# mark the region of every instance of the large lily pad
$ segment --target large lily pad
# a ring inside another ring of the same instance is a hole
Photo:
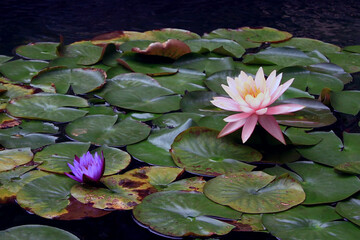
[[[0,232],[0,238],[8,240],[16,240],[20,239],[27,240],[56,240],[60,239],[65,240],[80,240],[79,238],[67,231],[57,228],[49,226],[41,225],[21,225],[23,226],[18,226],[7,229]]]
[[[4,63],[12,59],[13,58],[8,56],[2,55],[0,55],[0,64]]]
[[[64,57],[68,57],[75,58],[77,63],[77,64],[88,65],[92,65],[100,61],[103,55],[103,51],[104,51],[103,47],[100,47],[93,44],[89,41],[80,41],[82,42],[77,42],[67,46],[66,45],[64,49],[61,53]]]
[[[153,79],[143,74],[135,73],[131,73],[129,74],[125,74],[119,75],[109,81],[104,90],[99,95],[105,98],[106,101],[113,105],[124,108],[134,110],[155,113],[161,113],[180,109],[179,104],[181,97],[170,90],[161,86],[160,84]]]
[[[216,176],[221,174],[242,171],[250,171],[256,167],[254,166],[241,162],[255,162],[260,160],[262,156],[258,151],[242,144],[238,144],[232,139],[227,137],[217,138],[219,132],[207,128],[199,127],[192,127],[178,135],[171,146],[170,152],[174,161],[179,167],[184,168],[186,171],[202,175]]]
[[[195,92],[189,92],[185,94],[180,103],[181,109],[183,112],[198,113],[196,114],[207,115],[216,115],[220,113],[225,113],[225,111],[216,107],[210,102],[213,98],[214,97],[219,96],[219,95],[213,92],[197,91],[193,91]]]
[[[240,58],[245,52],[245,50],[241,45],[236,42],[232,40],[224,39],[196,39],[192,40],[188,40],[185,42],[190,48],[192,52],[201,53],[208,52],[213,52],[233,57]]]
[[[343,81],[344,84],[348,83],[352,81],[352,76],[348,73],[344,71],[344,69],[337,65],[332,63],[318,63],[320,64],[316,64],[308,66],[306,68],[311,71],[316,72],[328,74],[332,75],[338,78]]]
[[[219,176],[207,182],[204,187],[204,194],[212,200],[223,205],[227,205],[239,211],[249,213],[264,213],[284,211],[303,202],[305,198],[305,194],[299,182],[294,179],[287,174],[282,175],[278,177],[272,176],[260,171],[256,171],[254,172],[232,173]]]
[[[16,54],[22,57],[29,58],[27,59],[46,60],[51,60],[58,57],[57,54],[57,49],[59,45],[59,43],[49,42],[38,42],[36,43],[31,43],[27,45],[23,45],[16,48]]]
[[[348,133],[344,132],[343,135],[344,143],[337,137],[333,131],[328,132],[318,132],[308,133],[311,135],[322,138],[321,142],[315,146],[309,147],[297,148],[298,152],[304,157],[310,160],[323,164],[331,166],[336,166],[348,162],[360,161],[359,157],[360,151],[358,147],[360,143],[360,135],[356,133]]]
[[[352,176],[340,174],[336,173],[332,168],[311,162],[295,162],[286,164],[302,178],[301,184],[306,194],[306,198],[303,204],[316,204],[336,202],[347,198],[355,193],[360,190],[360,180],[356,176]]]
[[[311,207],[299,206],[292,209],[281,213],[271,214],[265,214],[262,219],[264,226],[275,236],[283,240],[306,240],[310,239],[327,240],[336,240],[340,239],[357,240],[360,232],[359,229],[349,222],[341,221],[336,221],[341,219],[341,215],[340,217],[331,206],[319,206]]]
[[[335,45],[323,42],[319,40],[307,38],[291,38],[290,40],[279,43],[275,43],[271,44],[271,46],[276,47],[288,47],[286,46],[294,47],[302,51],[311,51],[316,50],[322,53],[329,53],[342,51],[340,47]]]
[[[87,107],[88,105],[87,101],[82,98],[74,96],[58,94],[50,94],[40,93],[33,95],[27,96],[11,101],[7,106],[7,110],[12,116],[33,119],[49,120],[50,121],[63,122],[72,121],[76,119],[85,115],[88,112],[86,111],[68,107]]]
[[[332,107],[337,111],[349,114],[356,115],[360,110],[360,91],[343,91],[339,92],[331,92],[330,95],[330,99]]]
[[[30,147],[31,149],[35,149],[46,145],[55,143],[57,137],[48,134],[56,134],[58,131],[58,127],[51,123],[42,122],[38,121],[23,121],[20,125],[10,128],[0,129],[0,144],[5,147],[9,148]]]
[[[314,145],[318,143],[322,140],[322,138],[318,136],[309,134],[306,132],[304,131],[310,130],[312,129],[303,129],[291,127],[292,128],[287,128],[284,132],[284,133],[290,140],[294,145]]]
[[[67,135],[71,138],[80,141],[86,142],[90,142],[96,145],[121,146],[135,143],[140,141],[144,139],[149,135],[150,131],[150,127],[147,125],[129,118],[119,121],[118,116],[100,115],[90,115],[79,119],[68,124],[65,130]]]
[[[54,86],[57,93],[65,94],[71,86],[75,94],[83,94],[97,89],[104,85],[105,81],[106,75],[104,71],[100,69],[87,68],[81,69],[82,68],[68,69],[56,67],[54,68],[49,68],[41,72],[32,79],[31,84],[32,86],[40,88],[47,88],[50,86]]]
[[[343,68],[346,72],[350,73],[359,72],[360,70],[360,54],[354,53],[345,52],[341,52],[339,53],[327,53],[326,56],[330,59],[331,63],[337,64],[338,65]]]
[[[16,149],[12,149],[4,150],[0,151],[0,172],[9,170],[13,169],[18,166],[21,165],[25,164],[31,161],[33,157],[33,153],[31,152],[30,148],[18,148]]]
[[[47,62],[43,61],[39,61],[33,60],[25,61],[21,59],[13,61],[4,63],[0,65],[0,72],[6,77],[11,80],[15,82],[19,82],[28,83],[30,82],[32,77],[36,75],[41,69],[45,68],[48,64]]]
[[[338,213],[342,216],[346,218],[352,222],[360,226],[360,196],[358,193],[356,196],[345,201],[344,201],[337,203],[335,211]]]
[[[166,235],[179,237],[191,235],[200,236],[210,236],[214,234],[221,235],[226,234],[232,230],[234,226],[213,218],[217,217],[235,219],[239,218],[241,214],[227,207],[219,205],[206,198],[203,194],[194,192],[168,191],[153,194],[144,199],[144,201],[133,210],[135,218],[143,224],[152,230]]]

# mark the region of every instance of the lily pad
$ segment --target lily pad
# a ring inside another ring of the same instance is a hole
[[[360,190],[360,180],[355,176],[344,175],[336,173],[332,168],[311,162],[295,162],[286,164],[304,180],[300,182],[306,194],[306,198],[303,204],[318,204],[335,202],[340,201],[347,198],[355,193]]]
[[[178,135],[171,146],[170,152],[174,161],[179,167],[184,168],[186,171],[201,175],[214,176],[220,175],[225,173],[229,173],[241,171],[250,171],[256,167],[245,163],[241,161],[250,162],[260,161],[262,155],[257,151],[247,146],[234,142],[233,139],[227,137],[217,138],[219,132],[207,128],[199,127],[192,127]]]
[[[163,43],[158,42],[152,43],[144,50],[140,50],[142,49],[136,47],[131,49],[133,50],[131,51],[138,53],[146,55],[157,56],[167,57],[175,60],[186,54],[191,52],[191,51],[188,45],[181,41],[176,39],[170,39]]]
[[[0,172],[9,170],[13,169],[18,166],[21,165],[25,164],[31,161],[33,157],[33,153],[31,152],[30,148],[18,148],[16,149],[12,149],[4,150],[0,151]]]
[[[152,124],[157,126],[161,128],[167,128],[165,127],[173,128],[177,127],[183,124],[190,119],[191,119],[196,122],[201,118],[201,115],[199,114],[194,113],[178,112],[172,112],[174,113],[170,113],[164,114],[161,116],[157,118],[152,121]]]
[[[153,194],[144,199],[145,200],[132,211],[137,220],[152,230],[166,235],[179,237],[191,235],[200,236],[210,236],[214,234],[221,235],[229,233],[234,227],[234,226],[213,218],[216,217],[235,219],[240,217],[241,213],[235,211],[227,207],[216,204],[205,197],[202,193],[174,191],[166,191]]]
[[[312,72],[302,67],[289,67],[280,70],[283,74],[282,83],[292,78],[296,78],[295,79],[291,86],[310,93],[319,95],[323,88],[328,88],[334,91],[342,91],[344,83],[338,78],[328,74],[322,73]]]
[[[340,239],[357,240],[360,232],[358,228],[349,222],[339,221],[341,218],[331,206],[317,206],[311,207],[299,206],[297,207],[281,213],[263,215],[262,220],[265,227],[269,230],[271,234],[283,240],[306,240],[310,239],[327,240],[336,240]]]
[[[190,177],[192,178],[188,178],[173,182],[161,189],[163,191],[192,191],[203,192],[203,188],[206,182],[202,177]]]
[[[37,73],[48,65],[48,63],[44,61],[32,60],[25,61],[25,60],[20,59],[13,61],[4,63],[0,65],[0,72],[7,78],[15,82],[19,82],[28,83],[30,82],[32,77],[36,75]]]
[[[100,47],[93,44],[89,41],[83,41],[79,42],[76,42],[70,45],[66,46],[65,45],[64,51],[60,53],[65,57],[77,58],[76,59],[77,64],[88,65],[92,65],[100,61],[103,55],[103,51],[104,51],[103,47]]]
[[[51,123],[42,122],[38,121],[23,121],[20,125],[10,128],[0,129],[0,144],[7,148],[11,148],[28,147],[34,149],[47,145],[55,143],[57,137],[48,134],[54,134],[58,133],[58,127]]]
[[[253,172],[241,172],[222,175],[210,180],[205,184],[204,191],[205,195],[214,201],[223,205],[227,205],[238,211],[249,213],[264,213],[284,211],[303,202],[305,198],[305,194],[299,182],[294,179],[287,174],[282,175],[278,177],[272,176],[260,171]]]
[[[323,42],[319,40],[307,38],[298,38],[294,37],[296,38],[290,38],[292,39],[279,43],[274,43],[270,45],[273,47],[287,47],[289,46],[294,47],[302,51],[310,51],[317,50],[322,53],[329,53],[342,51],[340,47],[332,44]]]
[[[146,138],[150,132],[150,127],[147,125],[129,118],[123,119],[125,120],[118,121],[118,116],[100,115],[90,115],[79,119],[68,124],[65,129],[66,133],[69,137],[78,141],[86,142],[90,142],[96,145],[121,146],[135,143],[140,141]]]
[[[204,81],[206,85],[210,90],[219,94],[225,95],[227,94],[223,88],[220,86],[223,84],[227,85],[227,77],[229,77],[234,78],[239,76],[240,72],[240,70],[226,70],[224,71],[220,71],[213,74],[207,77],[205,81]]]
[[[36,43],[31,43],[27,45],[23,45],[16,48],[16,54],[22,57],[29,58],[27,59],[46,60],[51,60],[58,57],[57,53],[57,49],[59,45],[59,43],[49,42],[38,42]]]
[[[294,99],[288,99],[276,102],[275,105],[282,104],[299,104],[305,106],[305,108],[299,111],[291,113],[287,115],[275,115],[277,122],[283,125],[298,127],[308,128],[328,126],[336,122],[336,119],[331,112],[330,109],[320,102],[312,99],[306,98],[298,98]]]
[[[352,222],[357,225],[360,226],[360,196],[358,193],[355,197],[351,198],[348,200],[337,203],[335,210],[339,214]]]
[[[313,135],[322,138],[321,142],[315,146],[309,147],[297,148],[298,151],[303,157],[316,162],[330,166],[336,166],[343,163],[350,162],[359,161],[360,150],[358,147],[360,143],[360,135],[356,133],[348,133],[344,132],[343,135],[344,143],[337,137],[333,131],[329,132],[313,132],[308,134]]]
[[[21,124],[21,120],[13,117],[5,113],[0,113],[0,129],[7,128],[15,127],[16,126],[20,124]],[[1,133],[1,129],[0,131]]]
[[[308,130],[312,130],[310,129],[303,129],[291,127],[291,128],[286,129],[284,133],[289,138],[292,143],[292,144],[299,145],[315,145],[319,143],[322,139],[322,138],[315,135],[308,134],[308,133],[304,131]]]
[[[195,91],[193,92],[189,92],[185,94],[180,103],[181,109],[183,112],[200,114],[203,115],[208,115],[210,116],[225,113],[224,110],[222,110],[216,107],[210,102],[215,96],[220,96],[214,92]]]
[[[330,59],[331,63],[337,64],[338,65],[343,68],[346,72],[351,73],[359,72],[360,70],[360,54],[354,53],[345,52],[342,52],[338,53],[327,53],[326,56],[327,57]]]
[[[360,173],[360,161],[357,161],[353,162],[346,162],[338,165],[333,168],[335,169],[342,172],[350,174],[354,174],[359,175]]]
[[[213,52],[233,57],[239,58],[245,53],[245,49],[239,44],[236,42],[232,40],[224,39],[196,39],[192,40],[188,40],[185,42],[190,48],[192,52],[200,53],[207,52]]]
[[[60,239],[65,240],[80,240],[79,238],[67,231],[57,228],[49,226],[41,225],[23,225],[14,227],[1,231],[0,232],[0,239],[15,240],[21,239],[26,240],[56,240]]]
[[[343,50],[349,52],[360,53],[360,45],[354,45],[352,46],[347,46],[343,48]]]
[[[343,91],[339,92],[331,92],[330,95],[330,99],[332,107],[336,110],[340,112],[355,115],[360,111],[360,91]]]
[[[263,232],[265,231],[265,227],[263,226],[261,218],[262,218],[262,215],[260,214],[242,214],[241,219],[236,221],[232,221],[228,223],[232,223],[230,224],[234,225],[237,227],[232,231],[249,232]]]
[[[86,111],[68,107],[87,107],[88,105],[87,101],[82,98],[74,96],[58,94],[50,94],[40,93],[36,94],[27,96],[11,101],[7,106],[7,110],[12,116],[24,118],[46,120],[60,122],[65,122],[72,121],[76,119],[85,115],[88,112]]]
[[[338,78],[343,81],[344,84],[348,83],[352,81],[352,76],[348,73],[344,71],[344,69],[337,65],[332,63],[321,63],[312,65],[306,67],[307,69],[313,72],[316,72],[328,74],[332,75]]]
[[[5,88],[6,92],[2,94],[1,98],[5,101],[20,97],[33,94],[39,91],[40,90],[26,85],[19,84],[15,84],[3,82],[0,82],[0,86],[4,88]]]
[[[3,62],[4,63],[12,59],[13,57],[6,56],[4,55],[0,55],[0,66]]]
[[[82,68],[67,69],[56,67],[58,68],[49,68],[41,72],[32,79],[31,84],[32,86],[40,88],[47,88],[50,86],[55,86],[56,92],[64,94],[68,92],[70,85],[75,94],[83,94],[98,89],[105,84],[106,75],[104,71],[100,69],[86,68],[80,69]]]
[[[119,75],[109,81],[103,91],[98,94],[103,97],[104,97],[106,101],[113,105],[124,108],[134,110],[155,113],[162,113],[180,109],[179,104],[181,97],[170,90],[161,86],[160,84],[150,77],[143,74],[135,73],[131,73],[129,74],[125,74]]]

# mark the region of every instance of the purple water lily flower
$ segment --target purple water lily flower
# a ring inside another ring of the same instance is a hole
[[[72,174],[68,173],[65,173],[67,176],[81,183],[90,182],[98,182],[103,175],[104,174],[105,166],[105,162],[104,157],[102,152],[100,157],[96,152],[94,156],[88,151],[88,152],[79,158],[79,157],[75,155],[75,157],[73,165],[72,166],[69,162],[68,165],[72,172]]]

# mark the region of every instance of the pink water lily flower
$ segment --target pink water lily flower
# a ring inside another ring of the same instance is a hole
[[[68,165],[72,172],[72,174],[68,173],[65,173],[67,176],[81,183],[88,182],[98,182],[103,175],[104,174],[105,166],[105,162],[104,157],[102,152],[100,157],[96,152],[94,156],[88,151],[88,152],[84,154],[79,158],[79,157],[75,155],[75,158],[72,166],[69,162]]]
[[[243,127],[242,136],[243,144],[247,141],[253,132],[257,122],[268,132],[274,137],[284,144],[286,143],[281,130],[276,120],[273,115],[282,114],[286,114],[300,110],[304,108],[304,106],[297,104],[286,104],[274,106],[269,106],[273,103],[287,90],[292,83],[294,79],[290,79],[285,83],[280,85],[282,74],[276,75],[276,71],[271,72],[271,73],[265,81],[263,69],[260,67],[255,76],[255,80],[242,71],[239,76],[234,79],[230,77],[227,77],[228,86],[222,85],[223,88],[231,98],[221,97],[215,97],[211,102],[216,106],[224,110],[240,112],[236,114],[228,116],[224,120],[227,124],[217,136],[220,137],[227,135],[242,127]]]

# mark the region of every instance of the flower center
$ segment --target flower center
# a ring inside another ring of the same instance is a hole
[[[261,90],[255,86],[251,87],[252,86],[247,86],[243,91],[243,95],[245,99],[247,95],[251,95],[254,98],[256,98],[259,93],[261,93]]]

